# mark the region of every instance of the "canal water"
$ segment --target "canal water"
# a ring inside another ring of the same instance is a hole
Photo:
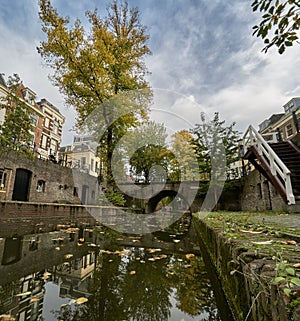
[[[42,320],[46,321],[65,320],[91,321],[95,320],[110,321],[227,321],[233,320],[226,310],[224,301],[216,300],[215,293],[221,291],[213,287],[196,241],[190,227],[188,231],[167,231],[149,235],[124,235],[100,226],[92,227],[83,225],[47,223],[43,222],[35,223],[24,221],[24,227],[28,223],[28,232],[23,233],[16,231],[14,222],[1,222],[0,255],[1,255],[0,278],[0,320]]]

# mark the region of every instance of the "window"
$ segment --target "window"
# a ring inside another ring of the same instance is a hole
[[[82,167],[84,167],[86,163],[86,157],[81,157],[81,163]]]
[[[288,124],[286,127],[286,135],[287,137],[292,135],[293,133],[293,129],[291,124]]]
[[[36,190],[39,192],[45,192],[45,181],[41,180],[38,180]]]
[[[56,153],[57,149],[57,145],[58,145],[57,141],[52,139],[51,142],[50,148],[52,153]]]
[[[33,126],[37,126],[38,120],[38,116],[37,116],[34,114],[30,114],[30,116],[32,123]]]
[[[44,126],[47,128],[49,128],[49,124],[50,124],[49,118],[45,118],[44,122]]]
[[[74,137],[74,143],[79,142],[80,142],[80,137]]]
[[[0,168],[0,191],[2,191],[6,189],[7,173],[6,174],[5,170],[1,170]]]
[[[53,132],[54,134],[58,134],[59,124],[57,120],[56,119],[53,123]]]
[[[94,159],[91,159],[91,170],[94,171]]]
[[[43,135],[42,138],[41,143],[41,147],[44,149],[46,149],[47,145],[47,136]]]

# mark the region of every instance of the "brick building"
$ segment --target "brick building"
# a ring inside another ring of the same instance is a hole
[[[61,142],[62,138],[62,126],[65,120],[65,118],[60,112],[57,108],[44,98],[37,103],[42,111],[44,116],[42,126],[42,131],[41,138],[38,150],[38,152],[42,158],[46,158],[50,155],[57,157]]]
[[[259,131],[267,141],[271,142],[271,141],[275,142],[280,140],[285,141],[290,140],[295,137],[300,130],[300,97],[295,97],[290,99],[287,103],[283,105],[284,113],[274,114],[269,118],[265,120],[259,124]]]

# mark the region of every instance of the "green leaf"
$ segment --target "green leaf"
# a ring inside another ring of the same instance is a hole
[[[281,45],[278,50],[278,51],[281,55],[285,50],[285,46],[283,45]]]
[[[291,289],[287,288],[284,289],[284,293],[286,296],[290,296],[291,292]]]
[[[282,281],[286,279],[283,277],[276,277],[274,280],[275,283],[278,284],[282,282]]]
[[[295,274],[295,269],[291,268],[286,268],[286,272],[290,275],[294,276]]]
[[[289,281],[292,283],[300,287],[300,278],[293,278]]]

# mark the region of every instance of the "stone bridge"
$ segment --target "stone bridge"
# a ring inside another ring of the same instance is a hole
[[[147,184],[145,183],[130,183],[120,184],[119,187],[126,199],[128,207],[136,207],[142,209],[146,213],[150,213],[155,211],[159,202],[165,198],[169,197],[172,202],[166,206],[166,209],[175,210],[198,210],[200,204],[197,196],[202,189],[204,194],[206,182],[192,181],[184,181],[182,182],[169,182],[165,183],[161,182]]]

